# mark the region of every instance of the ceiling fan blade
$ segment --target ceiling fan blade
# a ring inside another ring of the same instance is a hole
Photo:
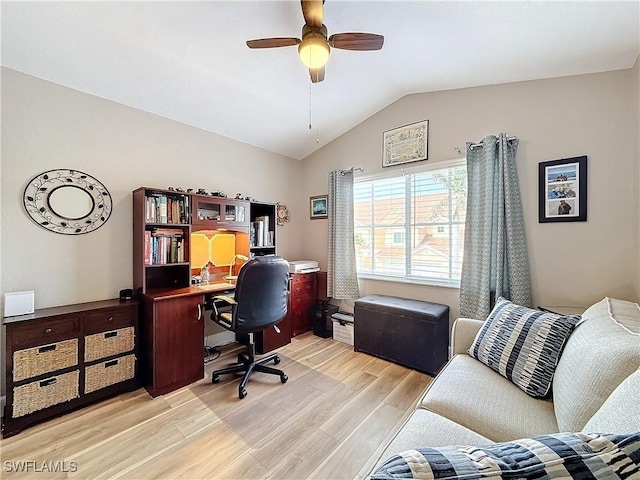
[[[324,80],[325,72],[325,66],[315,69],[310,68],[309,71],[312,83],[318,83],[323,81]]]
[[[360,33],[355,32],[351,33],[340,33],[329,36],[328,42],[331,47],[340,49],[361,51],[376,50],[380,50],[384,43],[384,36],[376,34],[366,33]]]
[[[312,27],[320,28],[323,23],[323,0],[301,0],[302,11],[306,24]]]
[[[292,37],[282,37],[278,38],[269,38],[249,40],[246,43],[248,47],[253,49],[264,48],[272,48],[289,46],[293,46],[298,44],[302,41],[300,39]]]

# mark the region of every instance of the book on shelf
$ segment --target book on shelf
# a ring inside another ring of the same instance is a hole
[[[261,247],[264,246],[264,223],[261,221],[257,219],[257,220],[258,221],[254,222],[255,234],[255,246]]]
[[[158,227],[160,228],[152,228],[151,231],[152,236],[166,236],[170,237],[175,236],[181,237],[185,235],[182,229],[170,228],[164,228]]]
[[[178,261],[178,238],[177,236],[174,236],[170,237],[170,262],[173,263],[177,263]]]
[[[144,265],[148,265],[152,263],[151,248],[151,239],[152,239],[150,230],[149,232],[147,229],[144,233]]]
[[[159,202],[159,223],[168,223],[167,208],[167,196],[163,195],[159,197],[160,204]]]

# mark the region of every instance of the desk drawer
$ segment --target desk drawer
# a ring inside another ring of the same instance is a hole
[[[135,356],[132,354],[124,356],[109,361],[86,367],[85,372],[85,394],[131,379],[135,376]]]
[[[313,274],[296,274],[291,277],[291,281],[293,285],[309,284],[313,284],[315,279],[315,275]]]
[[[306,283],[293,284],[291,288],[291,292],[294,297],[297,296],[310,295],[315,302],[315,287],[313,282],[304,282]]]
[[[134,325],[136,310],[129,308],[125,309],[119,310],[111,310],[85,316],[85,333],[86,335],[98,333]]]
[[[107,332],[103,332],[91,335],[85,337],[85,347],[84,358],[85,362],[89,362],[131,351],[134,349],[134,338],[135,336],[134,327],[126,327]]]
[[[15,387],[13,391],[13,406],[12,417],[16,418],[50,407],[54,405],[72,400],[79,397],[79,369],[65,374],[55,376],[42,380]]]
[[[50,344],[26,349],[18,350],[13,353],[13,381],[19,381],[77,365],[78,361],[78,339],[72,339]]]
[[[47,320],[43,320],[21,323],[10,324],[7,328],[11,328],[12,334],[12,347],[21,347],[39,345],[44,345],[71,337],[78,336],[80,331],[80,321],[79,317],[67,317],[67,318]]]

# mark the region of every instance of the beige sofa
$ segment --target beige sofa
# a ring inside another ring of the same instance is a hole
[[[460,318],[454,324],[452,342],[453,356],[428,387],[414,412],[377,460],[374,470],[390,456],[402,451],[423,447],[440,447],[450,445],[483,445],[556,432],[624,433],[640,431],[640,311],[638,304],[614,299],[606,298],[587,309],[566,343],[553,377],[551,397],[547,399],[532,398],[511,382],[472,357],[467,352],[484,321]]]

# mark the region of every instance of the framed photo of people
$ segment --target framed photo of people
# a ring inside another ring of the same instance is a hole
[[[587,156],[570,158],[543,162],[539,163],[539,223],[556,222],[587,221]]]

